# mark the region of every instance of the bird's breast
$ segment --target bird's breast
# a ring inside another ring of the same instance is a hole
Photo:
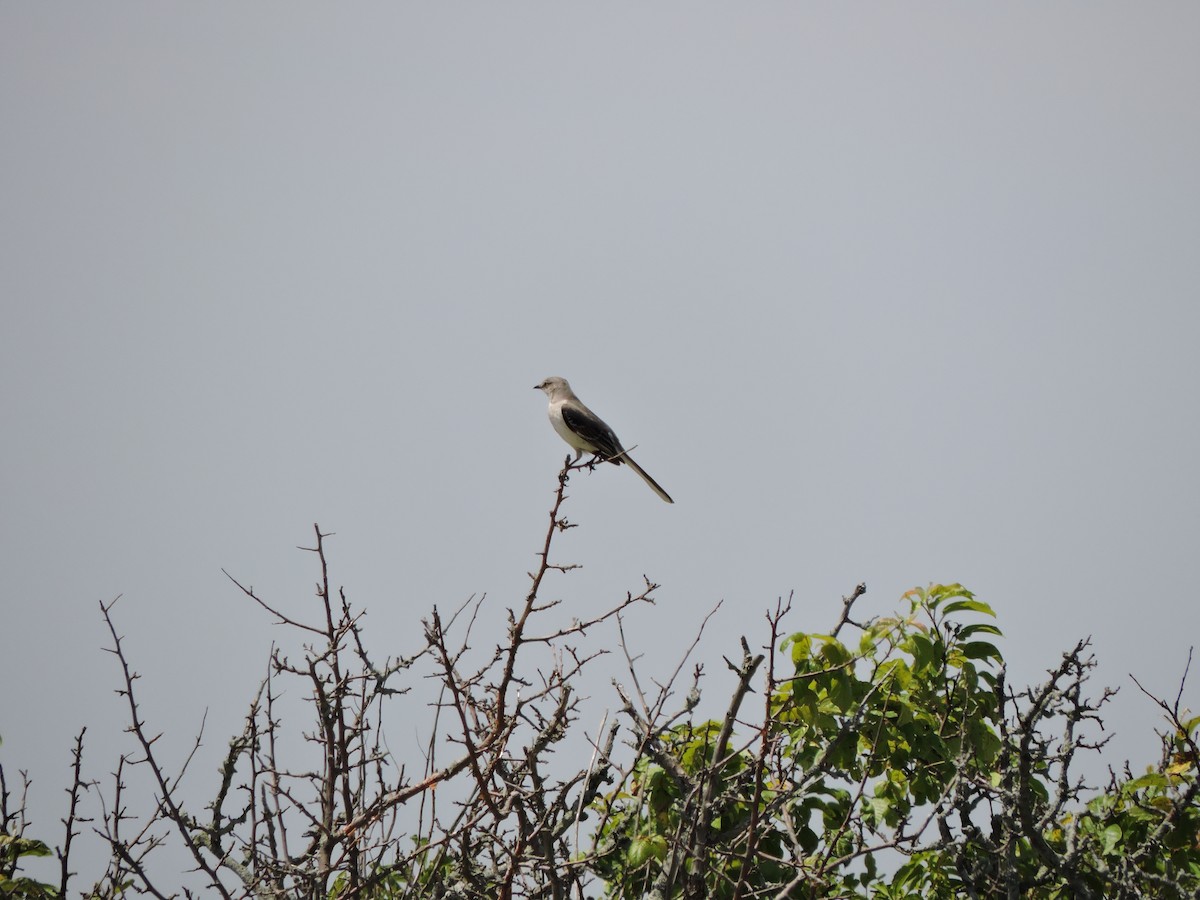
[[[562,404],[554,404],[549,407],[549,418],[554,429],[565,442],[575,449],[591,452],[596,452],[596,448],[570,429],[566,423],[562,414]]]

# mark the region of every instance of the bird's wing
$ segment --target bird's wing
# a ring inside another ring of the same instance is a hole
[[[614,458],[624,450],[612,429],[592,412],[584,407],[564,403],[561,410],[564,422],[570,430],[596,448],[599,455],[619,465],[622,460]]]

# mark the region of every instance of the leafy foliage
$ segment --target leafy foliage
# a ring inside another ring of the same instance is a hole
[[[9,897],[18,900],[49,900],[60,897],[56,886],[17,874],[23,857],[44,857],[51,856],[52,850],[42,841],[5,833],[0,835],[0,897]]]
[[[906,614],[865,623],[853,645],[840,638],[841,625],[831,634],[793,633],[778,644],[793,671],[768,678],[769,709],[743,744],[721,744],[722,723],[683,724],[652,735],[628,782],[604,798],[598,871],[612,896],[713,897],[1028,897],[1191,896],[1200,886],[1200,808],[1196,801],[1196,718],[1178,722],[1164,764],[1137,778],[1114,779],[1105,793],[1076,809],[1082,788],[1068,773],[1075,750],[1097,746],[1080,732],[1099,709],[1080,690],[1093,664],[1079,643],[1044,686],[1017,694],[1008,692],[993,610],[957,583],[908,592]],[[1052,718],[1065,723],[1062,739],[1044,734]],[[749,658],[740,672],[758,667]]]

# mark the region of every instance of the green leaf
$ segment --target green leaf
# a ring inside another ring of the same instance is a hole
[[[961,583],[956,582],[948,584],[939,584],[931,586],[929,593],[933,595],[937,603],[946,597],[960,596],[969,598],[973,598],[974,594],[963,586]]]
[[[661,835],[654,834],[635,837],[628,850],[628,856],[631,867],[637,868],[642,866],[653,859],[662,860],[666,857],[667,843],[666,838]]]
[[[820,838],[812,828],[806,826],[799,831],[797,836],[802,849],[807,853],[814,853],[820,844]]]
[[[865,798],[875,823],[879,824],[886,823],[889,816],[892,810],[893,802],[889,798],[883,797],[872,797]]]
[[[51,855],[51,850],[43,841],[0,833],[0,848],[8,848],[4,851],[15,858],[23,856],[46,857]]]
[[[1169,787],[1170,781],[1163,774],[1156,772],[1148,772],[1148,773],[1132,780],[1122,787],[1127,790],[1140,790],[1144,788],[1157,788],[1163,790]]]
[[[829,691],[830,698],[839,712],[845,713],[853,709],[857,704],[852,679],[843,673],[838,673],[842,676],[835,679]]]
[[[926,668],[934,662],[936,658],[933,642],[926,635],[919,633],[913,633],[909,638],[909,645],[913,658],[913,669],[918,671]]]
[[[1102,834],[1103,849],[1106,854],[1112,854],[1123,837],[1122,829],[1117,824],[1112,824],[1107,827]]]
[[[878,668],[874,680],[878,684],[884,684],[890,677],[893,681],[893,689],[904,691],[908,689],[912,681],[911,671],[907,663],[904,659],[897,658],[885,661]]]
[[[803,661],[808,659],[811,655],[812,642],[809,635],[802,633],[797,633],[785,640],[782,646],[785,650],[790,644],[791,650],[791,657],[794,665],[798,666]]]
[[[995,613],[989,605],[982,601],[970,599],[952,601],[942,608],[943,613],[948,614],[963,611],[973,611],[995,617]]]
[[[849,661],[852,658],[846,648],[838,640],[831,638],[826,638],[820,652],[823,659],[831,666],[836,666],[841,665]]]
[[[1002,636],[1002,631],[994,624],[984,622],[982,623],[973,623],[962,627],[958,632],[958,636],[962,641],[976,634],[983,633]]]
[[[882,617],[866,627],[861,636],[859,644],[860,655],[870,655],[880,639],[899,628],[900,620],[894,617]]]
[[[1174,775],[1181,775],[1190,771],[1194,768],[1193,761],[1186,759],[1182,759],[1168,766],[1165,770],[1167,774]]]
[[[0,896],[16,898],[16,900],[54,900],[58,895],[57,887],[26,877],[11,879],[0,875]]]
[[[998,661],[1002,661],[1003,657],[1000,651],[994,644],[983,641],[968,642],[962,646],[962,652],[967,658],[974,659],[994,659]]]

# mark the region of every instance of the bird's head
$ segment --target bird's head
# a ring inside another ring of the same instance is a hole
[[[539,384],[534,386],[534,389],[542,390],[546,394],[551,397],[558,393],[570,390],[569,384],[565,379],[556,376],[552,376],[547,378]]]

